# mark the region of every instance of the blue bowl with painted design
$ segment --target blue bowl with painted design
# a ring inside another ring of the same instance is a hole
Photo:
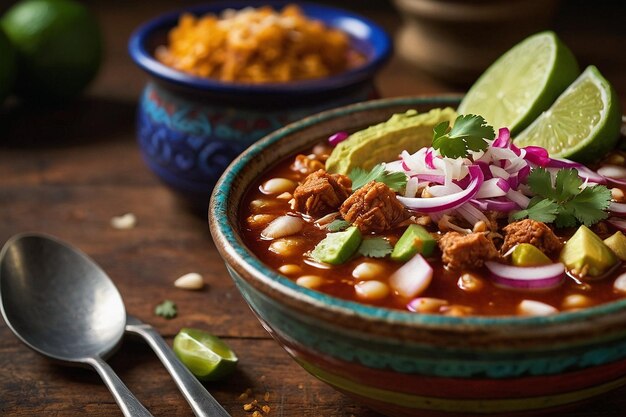
[[[239,217],[239,208],[248,189],[259,177],[278,162],[312,146],[336,131],[354,131],[388,119],[391,114],[413,109],[426,112],[432,108],[458,105],[459,97],[414,98],[376,100],[323,112],[287,126],[269,135],[249,148],[233,162],[220,179],[213,192],[209,212],[210,229],[214,240],[239,291],[266,329],[302,367],[318,378],[386,415],[394,417],[443,417],[543,415],[552,416],[566,415],[564,409],[575,407],[582,401],[626,384],[626,299],[582,310],[541,317],[456,317],[413,313],[365,305],[340,299],[302,287],[268,267],[247,248],[240,235],[246,220]]]
[[[349,35],[352,47],[365,57],[364,64],[336,75],[316,80],[284,83],[262,84],[227,83],[212,79],[198,77],[170,68],[155,59],[154,52],[157,47],[165,44],[168,31],[176,25],[181,14],[187,12],[199,16],[208,13],[219,13],[226,8],[239,9],[250,6],[270,5],[279,10],[291,1],[250,2],[227,1],[192,7],[159,16],[140,26],[130,37],[129,52],[134,62],[150,76],[139,100],[137,120],[137,135],[142,155],[149,168],[165,183],[199,209],[206,211],[210,193],[215,183],[229,163],[252,143],[280,127],[314,113],[324,110],[377,97],[373,79],[390,57],[393,48],[390,37],[376,24],[356,14],[336,8],[308,3],[298,3],[307,16],[344,31]]]

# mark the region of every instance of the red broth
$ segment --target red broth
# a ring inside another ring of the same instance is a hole
[[[292,168],[295,155],[282,161],[276,166],[259,177],[246,194],[240,212],[243,239],[251,251],[265,264],[276,271],[288,264],[295,272],[287,271],[284,275],[293,280],[306,275],[320,277],[325,284],[315,288],[324,293],[344,299],[393,309],[406,310],[409,300],[391,292],[384,298],[377,300],[366,300],[358,296],[354,286],[361,280],[353,277],[352,273],[356,266],[364,262],[380,265],[381,272],[376,279],[383,282],[403,264],[387,258],[368,258],[356,255],[346,263],[335,266],[317,264],[307,255],[329,232],[316,226],[309,218],[301,232],[283,239],[297,243],[290,246],[289,252],[277,253],[272,248],[272,241],[262,237],[261,233],[270,218],[294,212],[290,207],[288,195],[282,199],[262,192],[261,185],[271,178],[286,178],[301,183],[307,175]],[[568,275],[560,287],[544,290],[519,290],[497,286],[489,279],[489,273],[485,268],[469,271],[455,271],[446,269],[441,262],[441,252],[437,250],[427,260],[434,270],[432,282],[420,297],[430,297],[447,301],[436,313],[459,316],[468,315],[496,316],[518,315],[518,304],[525,299],[546,303],[562,311],[569,311],[621,299],[623,295],[613,289],[614,278],[626,271],[626,263],[620,263],[606,276],[600,279],[583,281]],[[405,230],[406,225],[381,234],[394,244]],[[461,288],[459,281],[463,275],[480,288],[471,290]],[[604,226],[605,230],[596,230],[603,239],[615,231]],[[570,230],[558,233],[564,241],[574,232]],[[437,232],[436,226],[430,226],[430,232]]]

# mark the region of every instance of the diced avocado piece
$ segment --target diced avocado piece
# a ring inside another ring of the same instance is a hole
[[[560,259],[566,266],[569,270],[578,275],[583,276],[597,277],[602,275],[619,261],[613,252],[598,236],[585,226],[583,224],[563,247],[560,255]]]
[[[448,108],[437,108],[425,113],[420,114],[415,110],[409,110],[404,113],[395,114],[387,121],[354,133],[335,147],[326,162],[326,170],[333,173],[348,174],[356,167],[368,170],[380,163],[396,160],[401,152],[405,150],[412,154],[423,147],[431,145],[434,127],[441,122],[448,121],[453,124],[457,116],[455,110]]]
[[[330,233],[321,241],[316,245],[311,254],[314,259],[318,261],[334,265],[344,263],[353,255],[360,245],[362,240],[362,235],[357,227],[352,226],[342,232]]]
[[[425,256],[430,256],[436,246],[436,242],[429,232],[421,226],[416,224],[411,224],[402,235],[396,244],[391,255],[391,259],[404,262],[409,260],[418,252]]]
[[[514,266],[524,267],[546,265],[552,263],[551,259],[539,249],[533,245],[528,243],[521,243],[516,246],[511,255],[511,261]]]
[[[626,261],[626,236],[622,232],[618,231],[615,234],[604,240],[604,242],[613,252],[621,261]]]

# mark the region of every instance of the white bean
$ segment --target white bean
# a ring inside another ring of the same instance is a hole
[[[588,307],[592,305],[591,299],[585,295],[579,294],[571,294],[564,298],[562,305],[562,309],[576,309]]]
[[[266,226],[266,225],[277,217],[278,216],[267,214],[255,214],[257,215],[252,215],[247,218],[247,222],[249,227],[254,228],[258,228]]]
[[[420,297],[413,300],[409,303],[410,309],[416,312],[421,313],[434,313],[439,312],[440,308],[444,306],[448,305],[448,301],[442,299],[427,297]]]
[[[274,239],[292,235],[301,231],[304,226],[304,220],[298,217],[289,216],[285,215],[277,218],[274,220],[262,231],[261,236],[268,239]]]
[[[622,293],[626,293],[626,273],[623,273],[615,279],[614,284],[613,286],[615,291]]]
[[[300,266],[293,264],[285,264],[278,268],[279,272],[285,275],[297,275],[302,273],[302,269]]]
[[[296,283],[301,286],[311,289],[316,289],[324,284],[324,280],[322,277],[315,275],[305,275],[297,278]]]
[[[127,213],[123,215],[111,218],[110,223],[113,228],[121,230],[130,229],[134,228],[136,226],[137,220],[136,216],[132,213]]]
[[[174,283],[177,288],[193,290],[197,290],[202,289],[204,285],[203,278],[200,274],[193,272],[184,275],[178,278]]]
[[[554,314],[558,313],[558,309],[548,304],[541,302],[533,300],[522,300],[518,306],[517,310],[520,315],[531,316],[545,316]]]
[[[381,277],[381,275],[384,271],[384,268],[379,264],[372,262],[366,262],[361,263],[355,267],[352,273],[352,277],[362,280],[370,280]]]
[[[277,194],[287,192],[291,192],[295,189],[297,185],[294,181],[284,178],[272,178],[261,185],[260,191],[266,194]]]
[[[464,273],[459,279],[456,285],[461,289],[465,291],[471,292],[475,292],[480,290],[484,287],[484,282],[478,277],[472,274],[468,273]]]
[[[380,281],[373,280],[369,281],[361,281],[355,285],[355,290],[358,297],[365,300],[379,300],[384,298],[388,296],[390,292],[388,285]]]

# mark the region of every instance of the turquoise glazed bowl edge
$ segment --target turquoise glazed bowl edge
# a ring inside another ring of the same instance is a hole
[[[268,331],[309,372],[340,390],[390,416],[448,416],[472,413],[491,415],[559,409],[622,385],[626,372],[626,299],[587,309],[545,317],[452,317],[405,312],[370,306],[343,300],[301,287],[267,267],[246,248],[239,235],[238,207],[250,183],[280,160],[309,147],[339,130],[353,131],[387,119],[391,114],[413,108],[423,111],[436,107],[457,106],[460,96],[440,96],[436,97],[408,97],[369,101],[319,113],[275,131],[249,148],[230,165],[218,182],[211,198],[209,220],[213,238],[239,290]],[[515,399],[523,397],[527,399],[523,404]]]

